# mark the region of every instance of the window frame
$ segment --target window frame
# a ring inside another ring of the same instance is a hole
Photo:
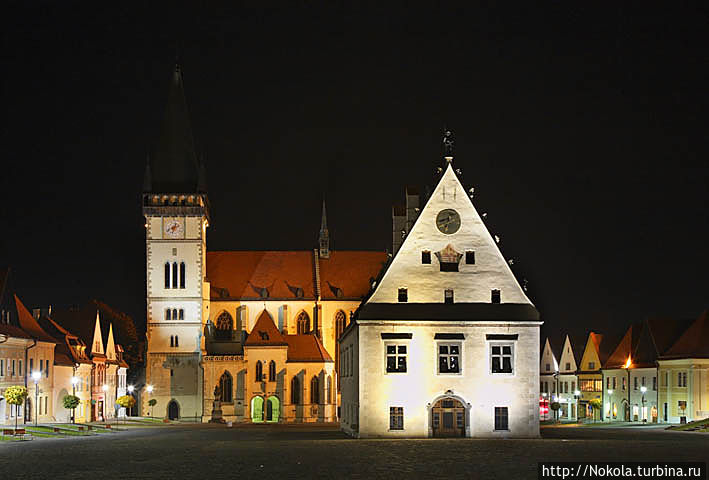
[[[435,353],[436,375],[447,376],[459,376],[463,375],[463,367],[462,363],[463,355],[463,341],[437,340],[435,343]],[[441,372],[440,363],[441,356],[444,355],[449,358],[455,354],[450,353],[450,346],[458,346],[458,354],[454,356],[458,357],[458,372]],[[449,347],[449,353],[443,354],[440,353],[440,347],[445,346]]]
[[[384,375],[395,374],[407,374],[409,370],[409,365],[408,358],[409,352],[410,342],[405,340],[397,339],[397,341],[387,341],[383,342],[384,352]],[[393,355],[396,359],[397,370],[391,371],[388,370],[388,357],[393,356],[387,353],[389,346],[394,346],[396,351]],[[398,348],[402,346],[406,348],[406,352],[403,356],[406,358],[405,363],[405,370],[402,371],[398,369],[399,362],[399,358],[401,355]]]
[[[396,406],[389,406],[389,426],[388,431],[393,431],[400,432],[405,430],[404,417],[404,408]],[[398,419],[398,422],[395,421]]]
[[[400,303],[407,303],[408,301],[408,288],[404,287],[399,287],[397,291],[397,302]]]
[[[499,432],[510,432],[509,423],[509,407],[504,406],[502,407],[494,407],[494,431]],[[501,428],[503,425],[498,425],[498,418],[504,418],[504,426],[506,428]],[[500,414],[504,413],[504,415],[498,415],[498,410]]]
[[[508,340],[488,340],[487,356],[488,366],[488,376],[505,376],[514,377],[516,374],[516,368],[515,364],[516,358],[515,352],[516,342]],[[509,346],[511,349],[510,358],[511,368],[512,372],[493,372],[493,355],[492,348],[499,346],[501,350],[499,355],[501,359],[501,367],[505,364],[503,360],[506,355],[503,352],[502,347]]]
[[[424,250],[422,251],[421,252],[421,264],[428,265],[432,264],[431,251],[429,250]]]

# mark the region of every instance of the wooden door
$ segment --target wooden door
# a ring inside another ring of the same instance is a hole
[[[462,403],[455,399],[449,398],[438,400],[432,409],[432,428],[434,437],[460,437],[465,436],[465,409]]]

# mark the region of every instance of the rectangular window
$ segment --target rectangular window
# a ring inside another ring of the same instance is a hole
[[[678,387],[687,387],[687,373],[685,372],[679,372],[678,375]]]
[[[641,385],[644,386],[646,385],[645,378],[647,378],[643,376],[641,379]]]
[[[611,377],[607,377],[606,380],[606,388],[609,389],[610,389],[610,385]]]
[[[498,373],[513,373],[513,344],[493,344],[490,346],[491,368],[493,374]]]
[[[13,377],[16,376],[16,361],[14,358],[12,361],[12,375]]]
[[[550,364],[548,363],[546,364],[545,365],[545,369],[548,373],[550,370]]]
[[[20,376],[24,376],[23,366],[23,362],[21,358],[18,362],[18,375]]]
[[[390,407],[390,430],[404,430],[403,415],[403,407]]]
[[[442,344],[438,343],[438,357],[439,373],[460,373],[460,356],[461,344]]]
[[[431,264],[431,252],[429,251],[422,251],[422,264]]]
[[[399,373],[407,371],[407,346],[399,344],[386,344],[386,369],[387,373]]]
[[[638,388],[638,378],[636,377],[634,377],[634,390],[637,390]]]
[[[446,289],[444,292],[444,300],[446,304],[453,304],[454,302],[454,291],[451,289]]]
[[[579,381],[580,390],[584,392],[590,392],[594,391],[594,381],[592,380],[583,380],[583,379]]]
[[[574,394],[575,394],[576,389],[576,385],[575,381],[572,381],[571,384],[571,389]]]
[[[466,251],[465,254],[465,260],[466,264],[475,264],[475,252],[473,251]]]
[[[497,304],[501,303],[501,299],[500,290],[498,289],[494,289],[492,290],[491,291],[491,303],[496,304]]]
[[[653,391],[656,391],[657,389],[657,379],[654,375],[652,378],[652,387]]]
[[[595,368],[595,362],[589,362],[588,365],[588,369],[590,370],[594,370]]]
[[[450,262],[440,262],[440,271],[443,272],[458,272],[459,270],[459,265],[458,263]]]
[[[184,309],[179,309],[179,320],[184,320]]]
[[[3,377],[5,375],[4,370],[4,359],[0,359],[0,377]]]
[[[508,425],[508,407],[495,407],[495,431],[505,431],[509,430]]]
[[[33,370],[33,358],[30,358],[29,361],[29,373],[31,374]]]
[[[40,373],[44,370],[44,366],[43,368],[44,362],[43,364],[44,360],[42,359],[40,359],[39,364],[39,369]]]
[[[571,370],[570,366],[570,362],[567,362],[565,365],[565,369],[566,371],[570,371]]]
[[[399,288],[398,291],[398,301],[401,302],[407,302],[408,300],[408,293],[406,288]]]

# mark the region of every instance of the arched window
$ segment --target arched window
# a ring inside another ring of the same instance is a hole
[[[179,320],[184,320],[184,309],[179,309]]]
[[[328,405],[333,403],[332,394],[332,376],[328,376],[327,381],[327,396],[326,396]]]
[[[185,282],[186,266],[184,262],[180,262],[180,288],[183,289],[185,288]]]
[[[228,371],[225,371],[220,378],[219,382],[221,393],[220,401],[224,403],[233,403],[232,391],[233,387],[232,377]]]
[[[170,264],[166,261],[164,268],[164,275],[165,289],[170,288]]]
[[[178,347],[179,347],[179,340],[177,335],[175,335],[175,345],[173,346]]]
[[[173,309],[172,314],[172,316],[173,320],[177,320],[178,318],[178,314],[177,309]]]
[[[275,361],[271,360],[269,364],[269,381],[274,382],[276,381],[276,366]]]
[[[174,336],[170,336],[170,347],[174,347]]]
[[[255,367],[255,381],[260,383],[263,379],[263,366],[261,362],[257,360]]]
[[[297,318],[297,334],[305,334],[310,332],[310,319],[308,315],[305,311],[301,311]]]
[[[173,262],[172,267],[172,288],[174,289],[178,287],[178,267],[177,262]]]
[[[291,404],[297,405],[300,404],[300,383],[297,377],[294,376],[291,382]]]
[[[216,339],[218,340],[227,341],[231,340],[233,325],[233,320],[230,314],[226,311],[221,313],[217,319],[216,326]]]
[[[311,404],[318,404],[320,403],[319,386],[319,382],[318,377],[314,376],[311,381]]]
[[[165,312],[165,319],[166,321],[170,321],[171,319],[171,311],[168,307]]]
[[[338,310],[335,316],[336,339],[335,346],[335,370],[337,374],[337,387],[339,392],[340,386],[340,360],[340,347],[338,341],[344,330],[346,325],[346,315],[344,311]]]

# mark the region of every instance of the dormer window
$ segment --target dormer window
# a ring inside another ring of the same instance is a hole
[[[494,289],[492,290],[491,291],[491,303],[496,304],[500,304],[501,302],[501,297],[500,290],[498,289]]]
[[[407,288],[399,288],[398,291],[398,301],[401,302],[407,302],[408,300],[408,293]]]
[[[429,251],[423,251],[421,252],[422,256],[422,261],[421,259],[422,264],[431,264],[431,252]]]

